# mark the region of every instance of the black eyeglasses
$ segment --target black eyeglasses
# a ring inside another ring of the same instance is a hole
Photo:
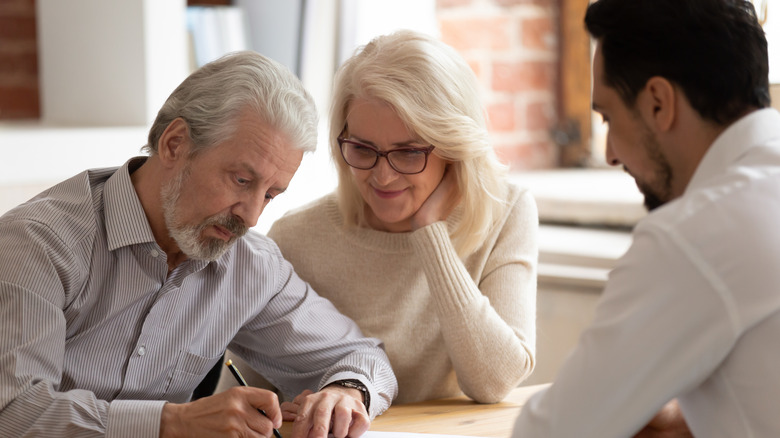
[[[399,148],[384,152],[377,149],[371,146],[340,137],[338,139],[342,157],[349,166],[363,170],[368,170],[375,167],[380,157],[385,157],[392,169],[401,174],[417,174],[422,172],[426,168],[428,157],[435,147],[433,145],[422,148]]]

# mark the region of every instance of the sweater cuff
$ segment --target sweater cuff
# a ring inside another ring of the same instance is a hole
[[[411,241],[415,251],[423,267],[431,292],[434,296],[438,306],[443,315],[451,314],[455,309],[459,312],[480,296],[478,290],[476,296],[473,287],[474,282],[458,255],[450,238],[446,222],[437,222],[412,232]]]
[[[114,400],[110,403],[108,424],[106,430],[106,438],[159,437],[162,408],[167,401]]]

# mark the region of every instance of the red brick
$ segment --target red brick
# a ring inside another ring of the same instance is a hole
[[[489,119],[489,127],[491,132],[505,132],[514,130],[516,127],[516,114],[514,102],[502,102],[493,104],[487,106],[487,111]]]
[[[529,164],[531,152],[525,145],[511,144],[501,144],[499,143],[494,145],[494,149],[500,161],[505,164],[510,166],[511,169],[526,169],[530,168]]]
[[[475,60],[471,60],[467,59],[467,62],[477,78],[481,79],[483,74],[480,61]]]
[[[553,63],[542,61],[532,61],[530,62],[518,62],[510,63],[498,62],[493,65],[492,85],[493,91],[523,92],[537,90],[548,90],[553,91],[556,79],[555,69]]]
[[[24,17],[2,16],[0,19],[0,38],[5,39],[36,39],[36,22],[34,17]]]
[[[441,38],[445,43],[449,44],[458,50],[467,50],[481,48],[498,50],[507,49],[510,45],[509,18],[504,16],[467,19],[440,19]]]
[[[1,0],[0,5],[0,120],[21,119],[35,119],[40,117],[35,9],[35,0]]]
[[[37,76],[38,72],[38,63],[37,54],[28,52],[26,53],[18,53],[8,54],[0,53],[0,78],[6,75],[12,75]]]
[[[512,170],[521,170],[551,168],[555,166],[555,159],[554,146],[552,142],[536,141],[508,144],[498,144],[494,145],[494,149],[501,162],[509,165]]]
[[[555,123],[556,118],[554,106],[553,102],[530,102],[525,109],[525,121],[524,128],[528,131],[549,131]]]
[[[35,14],[35,0],[0,0],[0,17],[12,16],[19,17],[33,17]]]
[[[541,50],[550,50],[555,48],[558,40],[556,27],[553,21],[553,17],[544,17],[528,19],[523,20],[521,24],[521,39],[522,43],[525,48]]]
[[[0,119],[35,119],[40,117],[39,100],[39,92],[37,87],[33,88],[10,88],[0,86]]]

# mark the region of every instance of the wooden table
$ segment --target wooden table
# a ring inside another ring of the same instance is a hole
[[[543,384],[516,388],[502,402],[494,404],[478,404],[464,396],[391,406],[385,413],[374,419],[370,428],[373,431],[383,431],[467,435],[483,437],[509,437],[519,412],[527,400],[538,391],[549,385]],[[285,422],[280,431],[286,438],[291,432],[293,423]]]

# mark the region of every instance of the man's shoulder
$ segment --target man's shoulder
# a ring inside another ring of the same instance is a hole
[[[55,262],[70,269],[74,263],[85,263],[90,256],[95,240],[100,234],[100,203],[102,199],[102,184],[94,180],[105,176],[85,171],[51,187],[8,212],[0,218],[0,240],[12,245],[4,248],[25,248],[24,251],[32,253],[36,248]],[[19,256],[12,249],[3,256],[12,259]]]
[[[240,269],[243,276],[269,279],[274,278],[273,282],[281,281],[288,276],[292,269],[275,242],[268,237],[254,230],[250,230],[234,244],[223,257],[220,263],[224,263],[232,269]]]
[[[768,163],[754,166],[733,166],[726,171],[709,179],[707,183],[688,190],[684,195],[652,212],[640,223],[653,224],[680,227],[687,223],[702,221],[710,222],[723,220],[740,222],[758,220],[769,215],[780,218],[780,207],[775,207],[776,201],[780,195],[780,158],[773,164]],[[730,228],[736,233],[737,228]]]
[[[640,221],[634,229],[634,239],[643,236],[653,236],[653,241],[666,242],[704,259],[708,259],[726,254],[730,256],[739,255],[745,262],[746,254],[757,255],[766,260],[780,260],[780,246],[766,245],[767,237],[775,234],[780,212],[780,167],[770,168],[766,166],[754,167],[733,167],[733,168],[688,191],[681,197],[653,211]]]
[[[236,257],[243,259],[250,260],[254,263],[260,262],[264,260],[269,261],[282,258],[281,253],[276,243],[268,237],[254,230],[249,230],[242,238],[238,239],[232,249]]]
[[[30,221],[46,225],[52,228],[79,228],[88,227],[94,222],[95,212],[101,208],[102,196],[102,187],[105,180],[114,171],[109,169],[100,169],[95,171],[90,170],[82,172],[45,190],[24,203],[10,210],[0,218],[0,222]]]

